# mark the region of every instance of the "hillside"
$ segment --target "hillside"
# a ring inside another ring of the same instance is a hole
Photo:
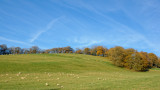
[[[61,89],[68,90],[85,89],[96,90],[117,89],[145,89],[150,89],[159,90],[160,88],[160,70],[158,69],[153,69],[147,72],[136,72],[122,68],[117,67],[113,65],[112,64],[107,58],[103,57],[94,56],[78,54],[29,54],[25,55],[24,54],[20,55],[1,55],[0,58],[0,89],[24,89],[28,90],[43,89],[54,90]]]

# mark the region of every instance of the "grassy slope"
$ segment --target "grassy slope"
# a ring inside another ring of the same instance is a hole
[[[24,89],[28,90],[35,89],[45,89],[52,90],[61,89],[68,90],[85,89],[96,90],[117,89],[150,89],[159,90],[160,88],[160,71],[159,69],[151,70],[148,72],[136,72],[117,67],[112,65],[110,61],[107,58],[94,56],[85,55],[65,54],[39,54],[37,55],[12,55],[0,56],[0,89]],[[49,86],[46,86],[45,83],[49,83]],[[21,74],[17,73],[21,72]]]

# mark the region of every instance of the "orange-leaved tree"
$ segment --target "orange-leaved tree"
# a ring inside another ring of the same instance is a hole
[[[89,48],[84,48],[84,51],[83,49],[84,54],[86,54],[90,55],[90,53],[91,53]]]
[[[106,49],[102,46],[99,46],[95,49],[97,49],[96,52],[97,50],[96,55],[99,56],[104,56],[105,50]]]
[[[152,67],[157,67],[158,61],[158,57],[153,53],[149,53],[148,56],[151,63],[152,61]]]
[[[115,64],[115,65],[120,67],[124,67],[124,61],[126,53],[125,55],[125,49],[123,47],[117,46],[116,47],[109,49],[108,54],[111,61],[112,59],[113,64]]]

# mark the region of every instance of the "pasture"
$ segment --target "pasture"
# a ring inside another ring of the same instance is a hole
[[[38,89],[47,90],[104,90],[117,89],[126,90],[130,89],[133,90],[137,89],[144,90],[159,90],[160,88],[160,69],[152,69],[147,72],[137,72],[114,66],[107,58],[103,57],[87,55],[79,54],[28,54],[26,55],[23,54],[19,55],[1,55],[0,58],[0,89],[3,90],[8,89],[17,90],[21,89],[26,90],[34,90]]]

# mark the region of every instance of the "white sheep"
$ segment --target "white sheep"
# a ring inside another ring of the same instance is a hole
[[[49,86],[49,84],[47,83],[44,84],[47,86]]]

